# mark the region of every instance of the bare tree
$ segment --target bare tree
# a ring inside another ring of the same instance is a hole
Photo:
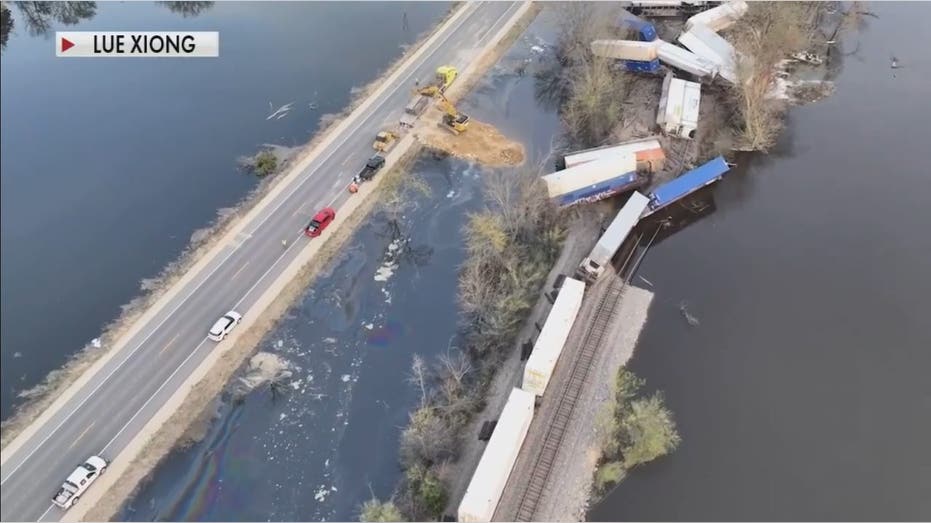
[[[419,390],[421,395],[420,404],[421,407],[426,406],[428,397],[427,388],[427,366],[421,356],[414,353],[412,361],[411,372],[408,378],[408,382],[416,386]]]

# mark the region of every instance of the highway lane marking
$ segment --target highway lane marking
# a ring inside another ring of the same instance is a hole
[[[249,264],[248,260],[247,262],[245,262],[241,268],[236,271],[230,279],[230,280],[234,280]]]
[[[75,438],[75,439],[69,447],[69,450],[75,446],[87,433],[91,428],[95,425],[96,421],[93,421],[88,427],[84,429],[80,435]]]
[[[130,419],[116,434],[100,451],[98,454],[103,455],[108,447],[113,443],[148,405],[172,379],[200,349],[209,339],[205,337],[196,347],[169,376],[163,383],[146,401],[136,412]]]
[[[180,303],[171,311],[165,317],[130,353],[85,396],[76,407],[70,409],[64,419],[24,457],[18,465],[12,468],[5,478],[0,481],[0,486],[4,483],[28,461],[51,437],[55,435],[68,420],[117,372],[158,330],[169,319],[186,303],[188,299],[202,287],[210,278],[237,250],[233,249]]]
[[[304,179],[299,181],[296,185],[255,228],[250,234],[256,234],[261,226],[287,201],[315,174],[319,171],[320,167],[326,163],[351,137],[353,133],[349,132],[338,141],[334,140],[328,153],[317,161],[314,168]],[[397,90],[408,84],[418,69],[424,65],[437,53],[441,46],[452,37],[454,33],[460,29],[471,16],[478,12],[478,7],[457,22],[455,29],[451,29],[442,39],[435,42],[433,50],[425,55],[420,65],[411,67],[403,81],[399,82]],[[365,126],[390,99],[391,95],[383,96],[368,109],[367,115],[351,128],[356,130]],[[348,125],[346,130],[351,129]]]
[[[180,331],[159,351],[158,355],[160,356],[166,350],[173,345],[173,344],[177,339],[180,335]]]
[[[53,504],[49,506],[49,508],[36,520],[41,522],[45,517],[55,506],[54,504]]]
[[[181,363],[152,395],[146,401],[117,433],[101,450],[99,454],[104,454],[109,446],[114,442],[139,415],[172,379],[200,349],[209,338],[204,338],[190,354]],[[265,277],[275,266],[279,261],[287,255],[295,245],[298,245],[299,241],[294,241],[290,245],[273,263],[272,265],[232,308],[236,309],[252,291]],[[303,231],[298,237],[298,240],[303,235]]]
[[[77,406],[71,409],[61,422],[52,429],[4,478],[0,479],[0,486],[7,481],[53,436],[58,432],[61,428],[103,385],[130,360],[147,341],[215,274],[238,249],[238,245],[230,251],[165,317],[150,332],[136,347],[81,400]],[[355,130],[366,125],[389,100],[391,95],[381,97],[381,98],[356,125],[346,127],[341,140],[332,142],[329,151],[323,158],[318,160],[317,165],[303,180],[298,181],[294,188],[262,219],[248,236],[254,235],[282,205],[293,197],[313,175],[319,172],[320,166],[326,163],[350,138]],[[439,40],[433,44],[433,49],[422,56],[420,64],[410,67],[409,71],[397,85],[393,94],[412,78],[419,68],[423,67],[464,24],[468,20],[477,13],[479,9],[475,9],[464,17]],[[290,250],[290,246],[272,265],[243,297],[237,304],[241,303],[264,278],[285,254]],[[166,381],[147,402],[154,398],[158,393],[197,351],[196,348],[169,377]],[[145,404],[134,416],[135,417],[145,408]],[[119,432],[109,444],[119,436]]]

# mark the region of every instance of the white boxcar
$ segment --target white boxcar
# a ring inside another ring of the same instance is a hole
[[[603,272],[605,267],[609,265],[617,251],[639,221],[650,200],[639,192],[635,191],[604,232],[591,252],[580,264],[578,272],[579,276],[592,284]]]
[[[657,40],[648,42],[628,40],[596,40],[591,43],[591,48],[594,55],[607,58],[618,59],[642,61],[650,61],[655,60],[658,56],[658,46],[661,41]]]
[[[701,24],[694,24],[691,29],[681,34],[678,38],[679,42],[700,57],[716,63],[718,67],[718,75],[731,83],[737,84],[737,53],[733,46],[723,38],[707,27]]]
[[[705,78],[712,80],[717,74],[718,67],[715,63],[701,57],[679,46],[666,42],[662,42],[659,46],[658,51],[658,56],[660,60],[669,65],[692,74],[700,78]]]
[[[489,522],[492,518],[525,438],[533,417],[535,399],[533,395],[515,387],[511,393],[472,477],[457,512],[458,522]]]
[[[670,73],[664,80],[661,98],[657,115],[657,124],[667,133],[686,138],[694,138],[694,134],[697,129],[700,106],[700,84],[675,78]]]
[[[597,183],[617,175],[636,171],[636,158],[634,154],[628,153],[614,157],[584,163],[544,176],[543,179],[546,184],[551,198]]]
[[[655,172],[663,168],[665,157],[660,141],[654,136],[644,138],[632,140],[618,144],[577,151],[565,155],[565,167],[569,168],[592,161],[608,158],[622,156],[626,154],[634,154],[637,164],[637,169],[642,171]]]
[[[547,386],[581,306],[585,288],[584,282],[571,278],[565,278],[564,282],[552,307],[525,366],[522,383],[522,389],[538,396],[542,396]]]
[[[685,26],[685,30],[690,30],[694,25],[701,24],[716,32],[726,29],[732,25],[747,12],[748,4],[742,0],[734,0],[705,11],[699,13],[687,19]]]

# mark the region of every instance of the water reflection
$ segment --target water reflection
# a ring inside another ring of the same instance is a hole
[[[30,35],[39,36],[48,34],[52,29],[54,23],[65,25],[74,25],[91,18],[96,14],[97,4],[93,1],[80,1],[62,2],[40,1],[28,2],[21,1],[12,3],[17,7],[20,17]],[[10,21],[10,28],[14,24]]]
[[[10,32],[12,31],[14,24],[10,11],[5,4],[0,4],[0,51],[4,50],[6,46]]]
[[[185,18],[198,16],[213,6],[215,2],[211,1],[159,1],[155,3],[166,7],[171,11]]]
[[[43,1],[20,1],[11,3],[18,9],[20,20],[30,35],[35,36],[46,36],[52,31],[54,24],[70,26],[92,18],[97,14],[97,3],[93,1],[69,1],[65,2]],[[214,1],[160,1],[154,3],[168,8],[172,12],[180,15],[185,18],[198,16],[214,6]],[[4,2],[0,7],[0,50],[5,50],[8,39],[15,26],[14,15]]]

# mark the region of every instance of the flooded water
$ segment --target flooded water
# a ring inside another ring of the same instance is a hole
[[[931,117],[931,60],[922,43],[930,5],[875,2],[867,5],[879,18],[866,17],[868,26],[846,40],[846,55],[834,95],[821,103],[793,110],[785,137],[771,156],[747,159],[715,189],[716,211],[654,247],[638,271],[655,285],[656,298],[631,367],[653,387],[663,390],[678,422],[683,444],[671,456],[635,471],[588,516],[594,520],[922,520],[931,519],[931,379],[931,324],[928,320],[931,258],[931,168],[928,161],[927,123]],[[678,309],[683,299],[700,324],[691,328]],[[896,56],[903,68],[891,70],[890,56]]]
[[[398,450],[400,432],[419,396],[407,379],[414,353],[432,365],[437,355],[456,345],[459,315],[456,299],[458,272],[464,255],[460,231],[468,213],[482,206],[482,169],[466,162],[424,154],[411,169],[430,188],[429,195],[411,191],[404,210],[375,212],[354,235],[348,247],[259,348],[282,356],[296,371],[282,395],[261,387],[238,403],[225,398],[205,441],[171,455],[123,511],[121,520],[310,520],[356,520],[360,504],[374,495],[387,500],[399,479]],[[531,48],[553,20],[542,17],[460,105],[472,118],[499,126],[507,135],[524,141],[531,166],[542,162],[550,153],[550,141],[560,127],[555,114],[536,109],[532,74],[516,75],[518,64],[533,64],[539,53]]]
[[[3,8],[2,95],[2,156],[2,312],[2,400],[0,414],[5,419],[17,402],[15,393],[35,384],[93,338],[139,291],[140,279],[154,276],[183,250],[194,231],[212,222],[218,209],[232,205],[256,185],[256,179],[237,170],[236,157],[252,154],[264,143],[303,145],[316,129],[320,116],[344,109],[352,88],[370,82],[425,30],[430,30],[450,7],[446,2],[317,3],[255,2],[130,3],[90,2],[5,2]],[[46,32],[65,28],[61,20],[73,21],[70,30],[219,30],[222,50],[218,59],[67,60],[54,57],[54,39]],[[275,109],[290,103],[290,110],[268,119]]]

